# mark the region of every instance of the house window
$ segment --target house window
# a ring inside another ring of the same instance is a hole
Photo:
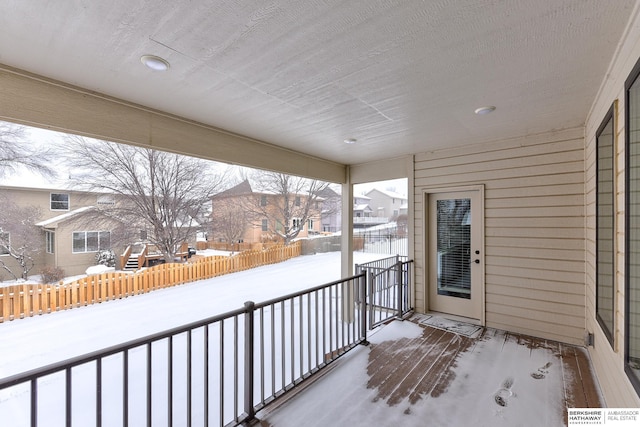
[[[313,230],[313,220],[311,219],[309,219],[307,223],[307,226],[308,230]]]
[[[296,196],[295,199],[295,206],[300,206],[301,204],[301,198],[298,196]]]
[[[268,231],[268,219],[262,219],[261,230],[264,231]]]
[[[110,231],[82,231],[73,233],[73,253],[97,252],[99,250],[105,250],[110,249],[111,244],[110,241]]]
[[[140,231],[139,229],[139,234],[141,242],[142,241],[146,241],[148,237],[147,231],[141,229]]]
[[[267,196],[265,195],[261,195],[260,202],[260,206],[266,206],[267,204]]]
[[[46,252],[49,253],[54,253],[55,243],[55,232],[46,230],[45,233],[45,244]]]
[[[640,248],[640,78],[640,61],[638,61],[632,73],[625,83],[626,99],[625,135],[626,147],[625,171],[626,181],[625,190],[626,214],[625,229],[625,325],[625,371],[638,394],[640,394],[640,302]]]
[[[50,210],[69,210],[69,194],[63,193],[50,193]]]
[[[614,236],[614,220],[615,216],[614,203],[614,137],[615,133],[614,110],[612,105],[596,134],[596,283],[596,318],[609,342],[613,346],[614,332],[614,279],[615,275],[614,264],[615,251]]]
[[[10,233],[8,232],[4,232],[0,231],[0,255],[7,255],[10,253],[9,251],[11,243],[10,242]]]
[[[292,227],[295,229],[300,229],[302,225],[301,220],[298,218],[294,218],[292,221]]]

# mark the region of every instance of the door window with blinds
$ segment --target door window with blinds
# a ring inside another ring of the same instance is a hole
[[[625,247],[625,333],[625,370],[637,392],[640,394],[640,78],[640,60],[625,83],[626,98],[625,149],[626,202]]]
[[[438,294],[468,299],[471,299],[470,256],[471,202],[468,198],[437,200],[437,243],[438,265],[437,286]]]
[[[615,133],[614,110],[612,106],[598,130],[596,137],[596,148],[597,152],[596,161],[597,178],[596,186],[596,317],[598,322],[609,342],[613,346],[614,332],[614,279],[615,275],[614,266],[614,220],[615,216],[614,207],[614,137]]]

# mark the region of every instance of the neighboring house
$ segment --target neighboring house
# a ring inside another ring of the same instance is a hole
[[[30,205],[39,210],[42,219],[35,225],[41,229],[41,237],[44,243],[43,250],[34,260],[35,264],[30,273],[32,275],[40,273],[45,266],[57,267],[63,270],[66,275],[75,275],[84,273],[88,266],[95,265],[95,255],[98,250],[111,249],[111,230],[103,224],[99,226],[92,226],[86,219],[82,220],[82,214],[98,206],[112,205],[116,203],[113,195],[74,191],[59,189],[29,188],[25,187],[0,186],[0,196],[5,197],[17,205],[26,207]]]
[[[337,232],[341,230],[341,226],[342,216],[341,195],[329,187],[318,193],[317,193],[321,201],[321,231],[331,233]]]
[[[375,217],[385,217],[393,220],[399,216],[404,208],[404,212],[406,215],[407,203],[407,196],[388,190],[373,189],[365,194],[370,198],[369,205]]]
[[[219,242],[236,243],[236,242],[257,243],[282,240],[278,233],[283,231],[282,217],[278,212],[285,196],[278,194],[254,191],[249,181],[245,181],[212,197],[212,228],[209,238]],[[290,195],[295,197],[293,204],[290,227],[297,227],[301,229],[296,238],[302,238],[317,234],[321,231],[321,198],[314,202],[311,208],[312,212],[307,221],[303,222],[295,214],[296,207],[303,208],[307,195]]]

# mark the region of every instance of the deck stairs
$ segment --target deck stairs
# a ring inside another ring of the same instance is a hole
[[[139,263],[138,265],[139,259],[139,254],[131,254],[128,258],[126,263],[123,268],[125,270],[137,270],[139,267]]]

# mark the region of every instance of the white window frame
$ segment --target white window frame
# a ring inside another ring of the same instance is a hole
[[[45,247],[46,253],[52,254],[55,253],[55,232],[50,230],[45,230]]]
[[[69,211],[70,209],[70,194],[68,193],[50,193],[50,210],[55,211]],[[64,203],[64,201],[57,200],[53,200],[54,195],[61,196],[66,196],[67,200],[66,201],[66,208],[55,208],[53,207],[53,203]]]
[[[76,254],[87,253],[94,253],[103,250],[110,249],[110,242],[111,240],[110,231],[103,231],[89,230],[87,231],[74,231],[72,234],[72,253]],[[84,234],[84,250],[76,250],[76,235],[81,235],[79,234]],[[94,236],[89,235],[94,233],[97,234],[97,248],[89,250],[89,238]],[[106,232],[109,237],[109,244],[105,246],[106,245],[101,244],[101,235],[105,234]]]

